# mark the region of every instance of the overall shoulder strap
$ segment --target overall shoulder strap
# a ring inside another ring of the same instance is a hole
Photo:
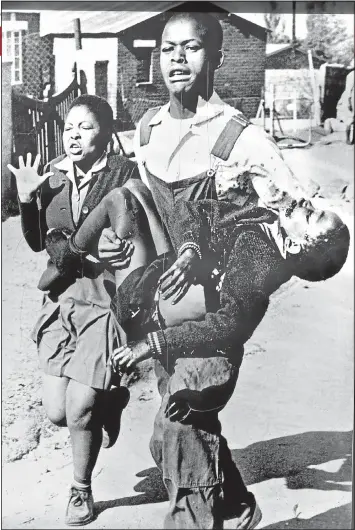
[[[242,114],[234,116],[228,121],[217,140],[212,150],[212,155],[225,161],[228,159],[235,144],[240,135],[243,131],[250,123]]]
[[[158,107],[154,107],[147,110],[147,112],[143,115],[140,126],[140,145],[141,147],[148,144],[150,139],[151,133],[151,126],[149,126],[149,123],[157,113],[160,109],[159,105]]]

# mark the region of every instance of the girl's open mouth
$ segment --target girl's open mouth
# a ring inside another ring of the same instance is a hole
[[[80,154],[82,151],[82,149],[80,145],[78,144],[71,144],[69,147],[70,152],[74,154]]]

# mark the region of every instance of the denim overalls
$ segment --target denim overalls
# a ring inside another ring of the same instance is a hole
[[[152,455],[163,476],[164,482],[169,494],[170,505],[164,528],[221,528],[223,524],[223,500],[227,501],[228,493],[234,501],[243,502],[247,495],[247,490],[233,461],[226,441],[221,434],[221,427],[218,417],[218,410],[203,413],[191,424],[169,421],[164,412],[170,395],[174,393],[180,377],[179,370],[180,361],[169,374],[160,362],[156,361],[155,369],[158,381],[158,389],[162,399],[161,406],[155,420],[154,429],[150,444]],[[167,231],[169,226],[168,218],[177,200],[194,201],[206,199],[217,199],[217,188],[215,180],[215,170],[210,168],[196,176],[174,182],[166,182],[152,174],[145,165],[146,174],[155,204]],[[227,160],[239,135],[247,124],[246,121],[239,122],[232,119],[226,125],[212,150],[212,154],[223,160]],[[224,390],[225,405],[233,393],[238,375],[238,369],[225,358],[215,356],[212,360],[211,370],[220,368],[228,373],[229,381]],[[141,125],[141,146],[146,145],[150,138],[149,122],[158,109],[152,109],[143,117]],[[174,246],[174,233],[170,230],[168,234]],[[200,358],[195,358],[197,372]]]

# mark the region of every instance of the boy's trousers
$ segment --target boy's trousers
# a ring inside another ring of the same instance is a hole
[[[245,499],[248,493],[239,472],[234,463],[226,441],[221,434],[221,425],[218,418],[218,411],[213,411],[194,414],[189,425],[172,421],[165,416],[165,409],[174,386],[173,380],[179,367],[177,364],[171,376],[160,362],[156,361],[155,369],[158,381],[158,389],[162,399],[161,405],[155,420],[154,429],[150,444],[151,452],[157,466],[161,470],[170,501],[169,510],[165,520],[164,528],[207,529],[223,528],[224,514],[228,508],[227,504],[237,505]],[[231,385],[234,390],[239,371],[231,366]],[[225,394],[225,405],[229,400],[231,392]]]

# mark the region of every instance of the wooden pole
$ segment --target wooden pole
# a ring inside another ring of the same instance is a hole
[[[81,36],[81,27],[80,20],[81,19],[77,18],[73,20],[74,28],[75,50],[80,50],[82,49]]]
[[[75,61],[73,69],[74,70],[76,64],[76,80],[80,86],[81,80],[80,74],[81,70],[81,52],[82,48],[81,33],[81,25],[80,20],[81,19],[77,18],[73,20],[73,23],[75,47],[74,61]]]
[[[292,44],[295,45],[296,43],[296,1],[293,1],[292,4]]]

